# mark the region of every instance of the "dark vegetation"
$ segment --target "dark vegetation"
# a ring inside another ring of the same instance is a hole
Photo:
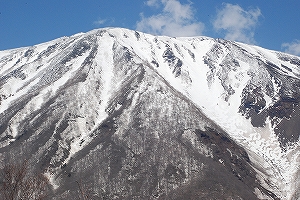
[[[24,162],[13,164],[7,164],[1,169],[0,176],[1,174],[0,181],[0,199],[5,200],[41,200],[46,198],[49,191],[49,182],[47,178],[43,175],[41,173],[35,174],[30,171],[29,163],[25,160]]]
[[[50,198],[51,188],[49,181],[42,173],[36,173],[31,171],[32,166],[31,167],[26,159],[25,161],[18,163],[7,164],[0,169],[0,200],[42,200]],[[82,200],[89,200],[94,199],[93,193],[91,189],[85,184],[80,180],[76,181],[77,185],[77,198],[75,199]]]

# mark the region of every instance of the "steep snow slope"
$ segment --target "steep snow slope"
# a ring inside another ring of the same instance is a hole
[[[294,56],[268,50],[262,48],[224,40],[205,37],[181,38],[173,38],[161,36],[154,36],[138,32],[119,28],[108,28],[62,38],[35,46],[4,51],[0,52],[0,119],[1,147],[0,152],[4,155],[12,148],[23,145],[17,152],[35,153],[33,157],[43,166],[44,160],[50,160],[47,169],[53,183],[58,187],[63,181],[53,175],[59,174],[62,166],[70,165],[73,159],[96,141],[101,143],[96,136],[103,128],[109,133],[114,130],[115,140],[125,140],[137,155],[145,149],[133,143],[134,139],[127,141],[124,136],[135,120],[132,115],[140,105],[143,94],[147,94],[157,104],[153,92],[161,93],[167,100],[174,93],[179,97],[191,102],[201,113],[199,122],[192,126],[185,124],[180,129],[192,129],[191,133],[184,132],[189,141],[193,141],[198,129],[203,130],[208,126],[216,128],[215,124],[223,130],[239,145],[245,149],[250,158],[252,167],[256,170],[257,178],[265,189],[269,190],[282,199],[295,199],[300,197],[297,191],[300,187],[299,174],[299,97],[300,59]],[[164,102],[166,113],[174,109],[175,100],[170,101],[170,105]],[[114,117],[118,118],[117,127],[109,125],[102,127],[108,119],[115,121]],[[256,186],[256,195],[267,195],[264,190]],[[211,149],[206,147],[200,151],[209,157]],[[32,142],[36,150],[27,150]],[[181,117],[189,116],[183,108]],[[153,138],[159,138],[160,133],[154,132]],[[180,124],[180,118],[175,119],[171,117],[170,121],[176,121]],[[149,118],[155,118],[155,114],[149,113]],[[164,84],[156,84],[157,78]],[[139,120],[148,120],[142,117]]]
[[[250,151],[250,156],[253,151],[253,162],[257,162],[265,168],[270,176],[271,181],[276,188],[278,195],[290,198],[289,194],[296,190],[293,185],[299,181],[293,179],[298,170],[299,160],[299,132],[294,132],[292,143],[282,144],[280,137],[286,137],[277,135],[274,130],[281,119],[275,119],[266,115],[259,118],[259,122],[251,121],[245,112],[251,108],[246,107],[246,111],[241,113],[241,104],[246,93],[253,93],[256,89],[259,96],[265,105],[254,105],[260,102],[256,99],[247,103],[257,107],[256,113],[260,114],[276,103],[277,99],[289,97],[294,99],[299,98],[299,92],[300,62],[299,58],[253,46],[221,40],[216,40],[204,37],[192,38],[178,38],[156,37],[145,34],[125,30],[116,32],[115,36],[120,43],[138,54],[144,60],[148,61],[162,76],[166,80],[179,91],[195,103],[211,119],[219,125],[236,141]],[[284,74],[297,84],[285,83],[285,76],[281,79],[269,72]],[[257,161],[256,155],[262,158]],[[281,59],[285,56],[289,59]],[[298,103],[293,106],[298,106]]]

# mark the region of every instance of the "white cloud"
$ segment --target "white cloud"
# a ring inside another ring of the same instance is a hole
[[[106,19],[100,19],[96,21],[94,21],[94,24],[98,26],[99,26],[103,24],[108,20]]]
[[[182,4],[177,0],[149,0],[145,3],[149,6],[154,6],[160,3],[164,6],[160,14],[149,16],[151,17],[146,17],[141,13],[141,20],[137,22],[137,30],[158,35],[179,36],[191,36],[202,35],[203,30],[204,28],[204,24],[196,21],[193,10],[190,4]]]
[[[227,4],[223,4],[223,9],[218,10],[216,18],[213,23],[214,28],[218,31],[223,30],[225,33],[225,39],[243,42],[248,43],[255,43],[254,36],[254,32],[256,25],[257,27],[258,19],[262,14],[259,8],[254,9],[250,9],[247,11],[242,8],[238,5],[234,5],[226,3]]]
[[[282,48],[285,49],[285,52],[288,53],[295,55],[300,56],[300,40],[295,40],[294,42],[288,43],[284,43],[282,44]]]
[[[146,4],[147,5],[151,7],[158,7],[159,3],[158,0],[149,0],[145,2]]]

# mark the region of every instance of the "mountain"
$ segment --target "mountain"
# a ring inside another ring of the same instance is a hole
[[[82,183],[95,199],[300,199],[300,159],[299,155],[300,115],[299,103],[300,95],[300,57],[227,40],[204,37],[185,37],[175,38],[163,36],[156,36],[120,28],[105,28],[58,39],[30,47],[0,51],[0,164],[26,159],[31,165],[33,171],[41,171],[49,178],[52,189],[49,199],[74,199],[78,194],[78,182]]]

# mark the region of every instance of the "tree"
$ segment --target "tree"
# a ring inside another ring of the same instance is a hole
[[[89,193],[87,189],[82,183],[82,181],[76,181],[78,185],[79,193],[79,199],[82,200],[89,200]]]
[[[29,168],[27,160],[23,162],[19,164],[6,164],[0,171],[0,198],[4,200],[41,200],[45,198],[47,194],[49,181],[42,173],[36,174],[29,174]]]

